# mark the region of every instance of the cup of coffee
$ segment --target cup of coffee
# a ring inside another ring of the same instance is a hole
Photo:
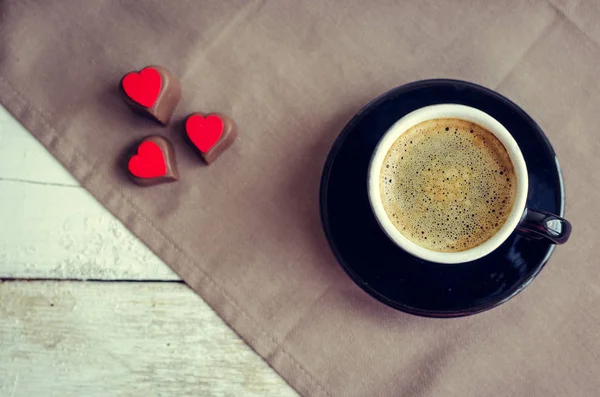
[[[566,243],[572,227],[565,219],[544,211],[527,208],[528,182],[527,167],[519,146],[507,129],[490,115],[472,107],[455,104],[442,104],[420,108],[401,118],[383,135],[372,156],[368,174],[368,194],[373,213],[384,232],[398,246],[414,256],[431,262],[451,264],[473,261],[489,254],[497,248],[515,231],[531,238],[545,238],[556,244]]]

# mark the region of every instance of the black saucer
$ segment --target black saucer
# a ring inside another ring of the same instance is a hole
[[[555,246],[543,240],[529,239],[515,233],[502,245],[488,256],[468,263],[449,265],[437,264],[417,259],[396,246],[381,230],[371,211],[367,195],[367,171],[372,152],[382,136],[392,124],[411,111],[429,105],[445,103],[462,104],[477,108],[491,115],[510,131],[522,150],[529,171],[529,191],[527,205],[562,216],[564,208],[564,192],[560,169],[554,151],[541,129],[523,110],[506,98],[486,88],[467,82],[452,80],[426,80],[408,84],[394,89],[374,100],[359,112],[344,128],[334,144],[326,163],[322,177],[320,197],[322,222],[331,247],[339,262],[351,278],[365,291],[382,302],[397,309],[414,314],[432,317],[451,317],[471,315],[489,309],[510,299],[530,283],[540,271],[553,252]]]

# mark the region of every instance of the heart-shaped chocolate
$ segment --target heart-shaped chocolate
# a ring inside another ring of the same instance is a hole
[[[178,174],[175,161],[174,151],[170,142],[165,138],[158,136],[151,136],[146,138],[138,145],[135,153],[130,158],[127,165],[130,176],[133,181],[141,185],[146,186],[178,180]]]
[[[155,69],[151,67],[147,67],[138,72],[130,72],[123,77],[122,86],[125,92],[129,97],[133,101],[144,107],[148,108],[152,107],[155,103],[161,90],[162,84],[160,73]]]
[[[132,157],[129,162],[129,170],[135,177],[142,178],[154,178],[164,176],[167,172],[167,168],[165,158],[160,148],[156,143],[149,141],[145,141],[138,146],[137,154]]]
[[[210,115],[206,117],[199,114],[195,114],[187,118],[185,127],[188,136],[192,143],[203,153],[208,152],[218,141],[221,137],[223,133],[224,124],[222,119],[216,115]]]
[[[227,116],[222,114],[216,113],[205,115],[201,113],[195,113],[188,116],[185,122],[185,132],[189,140],[195,148],[197,148],[200,154],[206,162],[210,164],[212,162],[231,145],[237,136],[236,126],[233,120]]]
[[[181,98],[181,88],[178,80],[168,69],[158,66],[148,66],[138,72],[134,71],[127,74],[121,79],[121,87],[126,101],[133,110],[137,112],[151,117],[164,125],[168,124],[171,117]]]

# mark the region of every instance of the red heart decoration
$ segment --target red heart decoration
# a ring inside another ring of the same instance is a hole
[[[223,134],[224,126],[223,120],[216,115],[209,115],[206,118],[200,115],[192,115],[186,120],[185,129],[188,136],[192,142],[201,152],[206,153],[217,143]]]
[[[145,107],[149,108],[153,106],[157,99],[162,86],[162,82],[160,74],[157,70],[149,67],[143,69],[138,73],[136,72],[132,72],[125,75],[122,81],[122,86],[126,94],[135,102]]]
[[[160,147],[155,142],[145,141],[140,144],[137,151],[137,154],[131,157],[128,164],[128,168],[131,174],[139,178],[154,178],[164,176],[167,172],[167,167],[164,155]]]

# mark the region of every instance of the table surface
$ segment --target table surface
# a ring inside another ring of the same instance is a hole
[[[211,308],[185,285],[174,273],[92,197],[5,109],[0,106],[0,255],[0,396],[14,397],[85,396],[298,396],[295,392],[215,314]]]

